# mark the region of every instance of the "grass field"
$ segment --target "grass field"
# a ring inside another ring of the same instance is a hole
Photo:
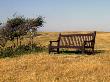
[[[0,61],[0,82],[110,82],[110,33],[102,32],[98,32],[96,36],[96,41],[95,50],[98,52],[94,55],[79,54],[71,53],[52,54],[48,54],[47,50],[41,53],[34,53],[17,57],[11,58],[1,58]],[[49,40],[56,40],[58,36],[58,33],[53,32],[55,33],[49,32],[51,33],[46,32],[44,33],[40,33],[34,40],[34,42],[37,42],[41,44],[42,45],[47,47],[49,43]],[[27,40],[23,41],[26,42],[26,41]]]

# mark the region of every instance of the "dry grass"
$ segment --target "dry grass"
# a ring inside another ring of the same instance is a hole
[[[50,55],[46,52],[38,53],[27,55],[22,56],[14,58],[10,58],[0,59],[0,82],[110,82],[110,38],[110,33],[97,33],[96,42],[96,48],[97,50],[101,50],[103,52],[97,53],[94,55],[78,54],[74,54],[74,53],[70,55],[71,54],[50,54]],[[50,40],[56,40],[57,38],[58,33],[41,33],[41,35],[36,38],[35,41],[39,41],[39,43],[47,47],[49,39]]]

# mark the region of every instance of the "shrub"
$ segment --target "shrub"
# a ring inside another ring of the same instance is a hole
[[[3,57],[1,58],[6,57],[14,57],[20,55],[27,54],[35,52],[41,52],[45,50],[45,48],[40,46],[38,46],[35,44],[30,44],[26,45],[21,45],[15,48],[9,47],[5,49],[0,51],[0,57]]]
[[[7,47],[7,48],[1,51],[0,53],[0,57],[4,57],[2,58],[7,57],[12,57],[14,55],[14,51],[13,48],[9,47]]]

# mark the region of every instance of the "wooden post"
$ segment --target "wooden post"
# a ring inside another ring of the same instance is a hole
[[[61,33],[60,32],[58,39],[58,41],[57,48],[58,46],[57,50],[58,55],[59,53],[59,49],[60,45]]]

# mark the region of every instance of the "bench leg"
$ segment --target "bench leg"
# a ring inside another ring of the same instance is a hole
[[[50,46],[49,44],[48,49],[49,55],[51,51],[51,50]]]
[[[85,47],[83,47],[82,50],[82,54],[86,53],[85,52]]]
[[[51,51],[49,49],[49,55]]]
[[[95,54],[94,49],[93,47],[92,50],[92,54]]]
[[[57,52],[59,55],[59,48],[57,48]]]
[[[86,53],[85,52],[85,50],[82,50],[82,54]]]

